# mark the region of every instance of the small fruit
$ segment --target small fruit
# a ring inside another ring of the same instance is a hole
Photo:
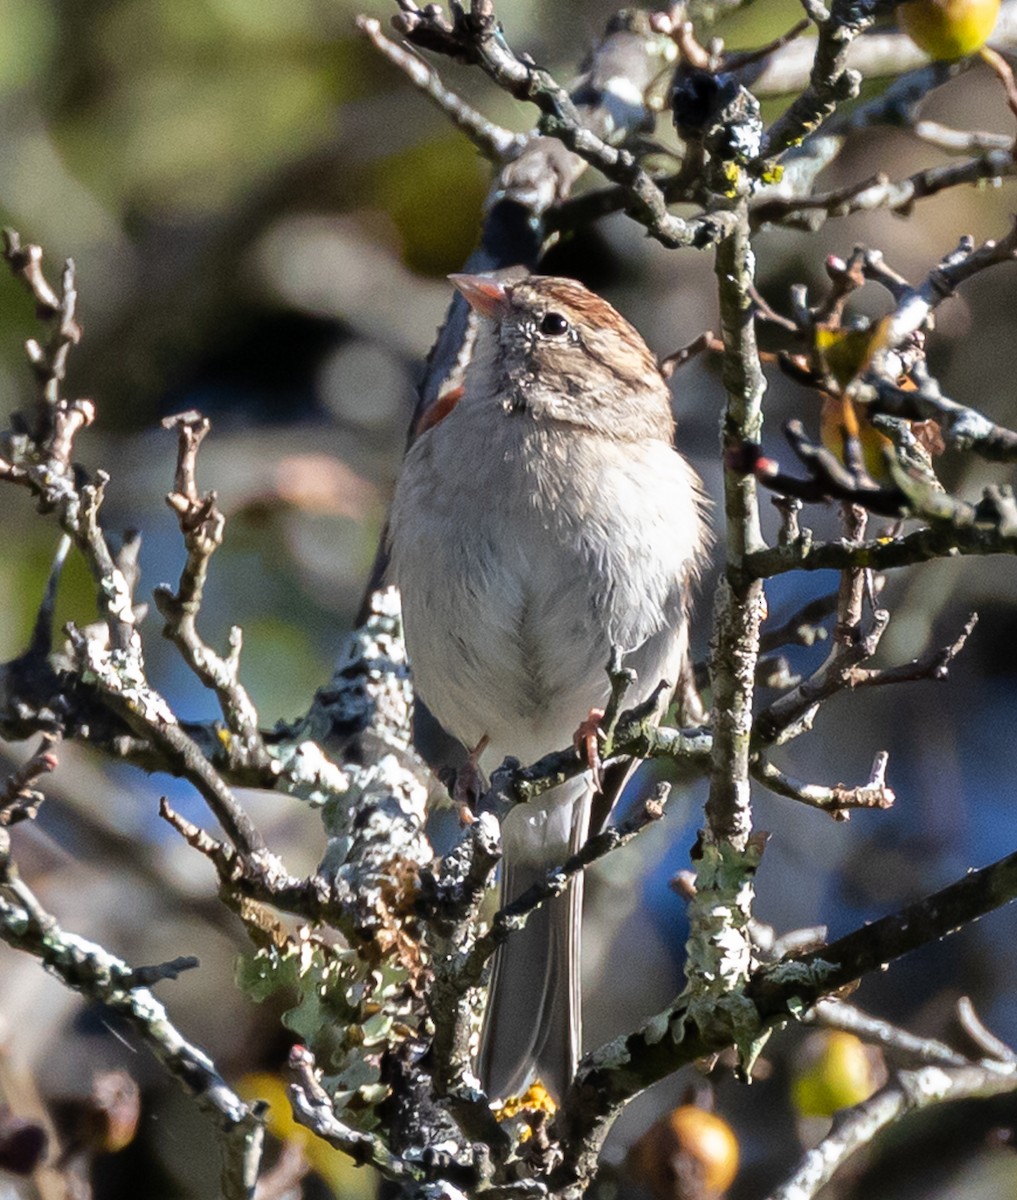
[[[900,27],[914,42],[934,60],[949,60],[964,57],[982,48],[992,33],[999,13],[1000,0],[911,0],[898,6],[896,11]]]
[[[631,1148],[627,1160],[628,1169],[634,1181],[652,1193],[656,1200],[716,1200],[729,1188],[737,1173],[739,1157],[738,1143],[732,1128],[719,1116],[694,1104],[683,1104],[654,1124]]]
[[[840,1030],[813,1035],[805,1042],[792,1087],[792,1100],[799,1114],[805,1117],[830,1117],[838,1110],[859,1104],[870,1097],[885,1076],[881,1058],[853,1034]]]

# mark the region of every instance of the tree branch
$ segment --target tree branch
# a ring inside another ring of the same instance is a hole
[[[224,1200],[252,1200],[260,1157],[263,1132],[258,1105],[248,1106],[227,1085],[205,1053],[187,1041],[171,1023],[164,1007],[146,987],[137,986],[138,971],[96,944],[63,930],[19,877],[10,856],[9,835],[0,828],[0,937],[9,945],[34,956],[65,985],[116,1013],[142,1040],[210,1120],[219,1137],[223,1156],[222,1189]]]

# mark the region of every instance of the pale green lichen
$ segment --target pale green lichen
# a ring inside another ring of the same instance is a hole
[[[728,843],[716,843],[706,840],[697,865],[697,891],[689,906],[688,984],[682,996],[688,1007],[688,1016],[709,1044],[734,1043],[744,1067],[748,1071],[765,1038],[755,1004],[743,992],[755,963],[748,928],[754,896],[754,875],[763,847],[753,842],[742,852]]]
[[[414,1019],[413,998],[406,969],[391,963],[369,967],[355,950],[326,944],[306,930],[283,947],[270,946],[240,961],[237,974],[239,983],[250,996],[259,1002],[282,991],[297,998],[284,1015],[284,1022],[312,1051],[336,1111],[348,1108],[359,1129],[368,1130],[375,1120],[371,1113],[388,1091],[381,1079],[381,1062],[387,1050],[404,1036]]]
[[[663,1041],[668,1032],[674,1013],[670,1010],[666,1010],[647,1020],[641,1031],[643,1039],[647,1045],[654,1045]]]
[[[768,978],[774,987],[781,990],[792,992],[799,989],[809,994],[815,995],[824,990],[827,980],[836,968],[835,964],[823,959],[814,959],[807,962],[791,960],[769,969]],[[790,1009],[791,1000],[787,1004]]]
[[[621,1036],[603,1045],[594,1052],[588,1056],[591,1066],[596,1069],[617,1070],[627,1065],[631,1059],[626,1036]]]

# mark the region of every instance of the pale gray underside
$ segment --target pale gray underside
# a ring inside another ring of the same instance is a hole
[[[498,400],[467,397],[410,448],[392,509],[391,575],[402,591],[406,638],[418,690],[439,722],[469,749],[490,738],[480,764],[488,772],[510,754],[527,763],[568,745],[580,723],[609,696],[606,667],[612,646],[620,647],[639,677],[626,702],[642,701],[665,679],[675,685],[687,659],[687,598],[704,536],[698,480],[686,462],[664,439],[623,440],[506,411]],[[565,1087],[579,1052],[578,965],[581,880],[568,895],[550,904],[504,947],[497,965],[482,1050],[484,1078],[495,1094],[515,1093],[537,1071],[553,1092]],[[503,899],[512,899],[565,857],[588,836],[590,784],[582,778],[514,811],[506,822]]]

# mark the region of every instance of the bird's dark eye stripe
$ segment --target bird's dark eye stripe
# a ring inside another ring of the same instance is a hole
[[[548,336],[562,336],[569,331],[570,326],[568,321],[561,313],[550,311],[543,316],[539,328],[541,333]]]

